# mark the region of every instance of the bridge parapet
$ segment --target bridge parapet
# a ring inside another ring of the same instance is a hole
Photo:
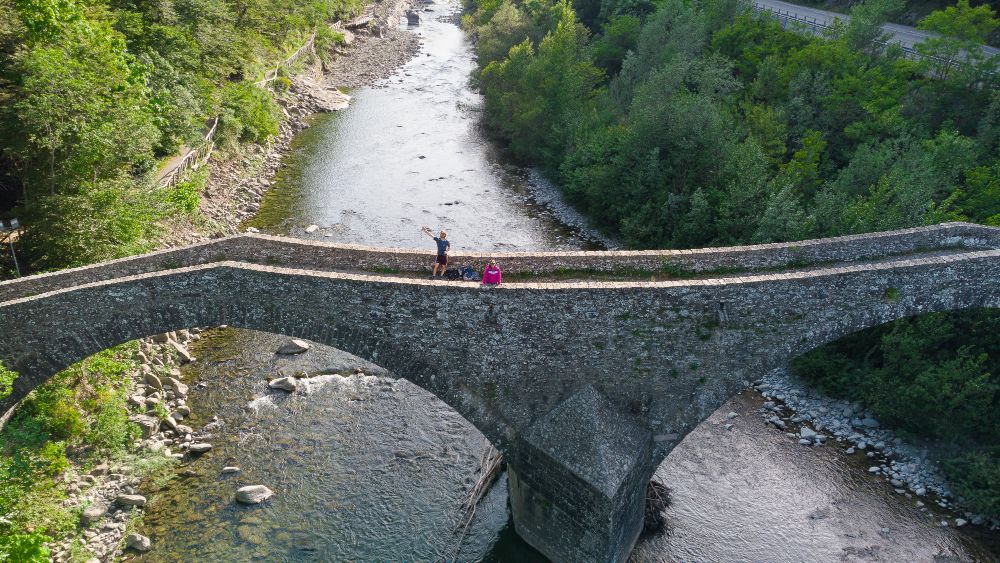
[[[587,273],[604,272],[666,273],[680,277],[763,272],[905,256],[917,253],[953,249],[983,250],[1000,248],[1000,229],[967,223],[945,223],[925,227],[783,243],[683,250],[534,252],[502,253],[452,253],[452,263],[481,265],[488,257],[500,260],[507,273],[543,274],[577,270],[583,278]],[[368,272],[384,274],[427,271],[433,254],[421,249],[381,248],[254,234],[244,234],[173,249],[71,269],[0,282],[0,302],[94,282],[197,265],[227,261],[245,262],[307,270]]]

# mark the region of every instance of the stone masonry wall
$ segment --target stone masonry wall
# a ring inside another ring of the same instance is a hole
[[[313,339],[366,358],[432,391],[480,427],[491,440],[500,441],[523,430],[582,385],[591,384],[622,410],[640,416],[659,439],[657,451],[663,453],[748,380],[802,352],[843,335],[901,317],[933,311],[997,305],[1000,250],[799,272],[718,279],[654,282],[576,282],[520,284],[481,290],[478,286],[353,274],[323,273],[230,262],[172,270],[97,283],[0,304],[0,359],[23,374],[3,409],[57,371],[100,350],[131,339],[192,326],[224,324]]]
[[[657,464],[684,436],[745,384],[801,353],[858,330],[923,313],[977,307],[1000,307],[1000,250],[990,249],[780,273],[763,273],[699,280],[520,283],[485,290],[475,284],[301,269],[222,260],[220,245],[206,245],[3,284],[8,299],[0,303],[0,359],[19,373],[13,394],[0,403],[2,413],[56,372],[103,349],[141,337],[189,327],[224,324],[309,339],[353,353],[427,389],[463,415],[509,456],[517,475],[515,525],[535,540],[537,546],[559,559],[622,558],[635,537],[636,501]],[[287,259],[312,260],[310,249],[344,256],[342,247],[238,236],[220,244],[237,256],[252,247],[258,260],[272,242],[288,250]],[[878,243],[868,239],[843,241],[846,246],[814,244],[814,257],[915,248],[894,235]],[[965,246],[986,245],[987,236],[960,235],[963,225],[913,232],[920,244],[966,236]],[[542,523],[558,516],[580,524],[579,539],[568,543],[544,534]],[[177,258],[205,263],[67,286],[70,281],[134,271]],[[645,254],[604,253],[603,258],[577,253],[568,256],[579,264],[619,264],[651,259]],[[573,498],[549,477],[562,474],[561,483],[585,483],[587,498]],[[522,267],[553,266],[557,258],[520,255]],[[750,264],[772,259],[762,247],[742,251]],[[391,261],[420,253],[367,252]],[[722,252],[701,264],[733,259]]]

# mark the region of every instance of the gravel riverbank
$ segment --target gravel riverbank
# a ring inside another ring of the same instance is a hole
[[[763,418],[805,447],[825,446],[842,448],[845,455],[855,456],[869,466],[868,471],[885,479],[890,487],[929,515],[928,502],[953,513],[952,517],[940,520],[940,525],[960,527],[968,525],[981,525],[993,530],[1000,528],[1000,522],[965,510],[949,489],[946,481],[933,462],[928,448],[910,444],[882,425],[866,407],[860,403],[830,398],[802,383],[787,368],[771,371],[753,385],[767,400],[759,411]]]
[[[200,329],[194,328],[154,336],[140,340],[130,387],[129,406],[134,414],[129,418],[141,428],[142,433],[129,454],[112,462],[104,462],[86,471],[74,466],[61,477],[66,484],[67,497],[63,504],[65,508],[79,511],[82,533],[69,537],[50,547],[52,560],[58,562],[73,560],[83,548],[95,557],[92,561],[111,560],[127,546],[144,551],[149,548],[148,540],[130,533],[130,524],[142,511],[147,499],[137,489],[143,479],[175,464],[187,456],[198,455],[191,446],[211,438],[203,429],[200,433],[182,423],[192,413],[187,403],[189,385],[183,382],[180,365],[194,361],[186,346],[200,338]]]

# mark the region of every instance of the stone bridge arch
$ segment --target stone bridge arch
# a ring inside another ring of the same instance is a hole
[[[241,237],[0,284],[0,358],[21,372],[16,393],[2,409],[62,367],[116,343],[146,335],[196,325],[224,324],[302,337],[333,345],[376,363],[430,391],[468,419],[505,453],[510,468],[511,502],[517,533],[554,560],[623,560],[640,534],[645,486],[657,465],[690,431],[751,380],[806,351],[858,330],[920,313],[1000,305],[1000,230],[963,224],[783,244],[685,251],[514,254],[500,257],[509,272],[573,274],[572,280],[513,283],[491,290],[401,276],[358,273],[361,268],[417,273],[427,260],[418,252],[324,244],[261,236]],[[616,281],[600,278],[623,270],[642,274]],[[683,274],[672,279],[646,281],[664,270]],[[477,257],[455,256],[462,263]]]
[[[380,316],[371,312],[378,306],[372,297],[357,295],[341,302],[334,308],[323,308],[324,293],[267,291],[266,279],[234,281],[231,270],[201,266],[92,284],[6,303],[0,319],[18,319],[16,337],[7,332],[0,340],[0,358],[19,374],[13,394],[0,404],[0,412],[5,412],[28,393],[60,371],[96,353],[131,340],[189,327],[226,325],[310,340],[340,349],[385,368],[396,377],[405,378],[435,395],[476,426],[495,444],[509,438],[509,428],[459,385],[441,385],[434,374],[453,359],[436,356],[432,339],[420,342],[380,325]]]

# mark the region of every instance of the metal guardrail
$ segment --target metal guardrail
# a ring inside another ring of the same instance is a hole
[[[815,34],[830,29],[834,26],[820,21],[816,18],[803,15],[753,1],[752,6],[754,11],[761,13],[769,13],[777,17],[781,23],[783,28],[787,28],[789,21],[793,21],[807,27]],[[916,49],[892,40],[880,42],[885,47],[894,46],[901,49],[905,57],[913,59],[927,59],[946,66],[957,65],[958,61],[941,59],[942,58],[922,53]],[[834,19],[840,19],[835,16]]]

